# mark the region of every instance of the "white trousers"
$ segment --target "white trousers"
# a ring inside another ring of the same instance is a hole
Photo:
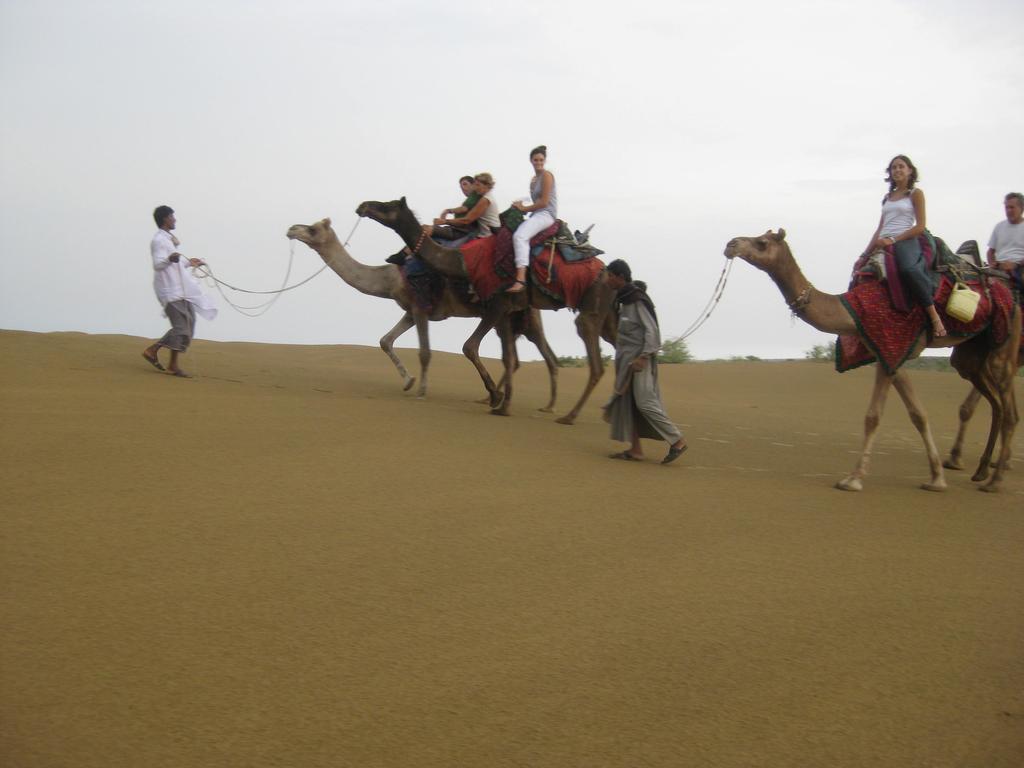
[[[538,211],[532,213],[516,230],[513,236],[514,258],[516,268],[529,266],[530,239],[553,224],[555,220],[549,211]]]

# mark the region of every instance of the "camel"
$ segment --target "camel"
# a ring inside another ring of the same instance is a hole
[[[973,416],[982,394],[977,388],[972,388],[968,395],[958,409],[959,423],[958,431],[949,457],[942,463],[946,469],[962,470],[964,466],[961,460],[967,426]],[[1018,367],[1024,365],[1024,359],[1018,354]],[[1004,470],[1010,470],[1009,456]]]
[[[494,415],[508,415],[512,396],[513,359],[506,341],[508,318],[511,313],[529,309],[556,310],[562,307],[538,291],[529,290],[514,294],[500,293],[488,301],[482,323],[464,345],[463,351],[476,368],[491,397]],[[589,378],[582,395],[569,413],[555,420],[561,424],[572,425],[605,370],[598,341],[602,338],[614,345],[617,329],[613,306],[615,291],[608,285],[606,272],[602,272],[582,297],[575,322],[578,334],[585,344],[589,366]],[[420,224],[403,198],[389,202],[365,201],[358,206],[356,214],[370,218],[396,232],[412,252],[440,273],[452,277],[466,279],[468,275],[461,251],[444,247],[425,236]],[[481,339],[494,326],[503,338],[504,392],[500,393],[479,359],[478,350]]]
[[[390,264],[383,266],[368,266],[353,259],[336,236],[329,217],[311,225],[293,225],[286,234],[289,239],[301,241],[316,251],[327,264],[347,283],[364,294],[392,299],[405,311],[403,317],[380,341],[380,346],[394,364],[404,383],[404,391],[411,390],[417,378],[411,377],[393,350],[394,342],[405,332],[415,325],[419,339],[420,381],[417,397],[425,397],[427,389],[427,376],[431,355],[428,326],[429,321],[438,321],[453,317],[481,317],[485,311],[480,304],[463,301],[447,280],[440,300],[429,315],[419,309],[397,266]],[[550,400],[540,411],[553,412],[557,392],[557,360],[546,340],[540,315],[535,309],[521,312],[516,327],[536,345],[548,368],[550,380]],[[511,352],[514,368],[519,364],[513,339]],[[493,390],[488,390],[488,403]]]
[[[960,375],[970,381],[992,406],[992,419],[988,442],[980,463],[972,479],[979,482],[989,478],[990,463],[997,434],[1001,439],[1001,451],[992,476],[979,490],[997,491],[1008,458],[1017,418],[1013,384],[1021,332],[1020,309],[1015,306],[1008,337],[999,347],[990,347],[984,335],[966,338],[947,336],[920,343],[907,359],[915,357],[927,346],[933,348],[956,346],[951,362]],[[760,237],[740,237],[730,240],[725,249],[726,258],[738,257],[767,273],[776,284],[791,310],[805,322],[823,332],[844,335],[859,335],[858,327],[837,296],[817,291],[802,273],[785,241],[785,230],[774,233],[770,230]],[[947,488],[940,457],[934,442],[926,413],[916,396],[904,370],[888,375],[880,364],[876,364],[876,379],[865,420],[863,448],[853,471],[835,484],[840,490],[861,491],[867,473],[870,457],[889,387],[894,387],[903,401],[912,422],[922,438],[927,453],[931,479],[920,487],[932,491],[941,491]]]

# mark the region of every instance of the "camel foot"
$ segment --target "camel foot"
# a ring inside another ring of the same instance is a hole
[[[854,492],[858,492],[863,490],[863,484],[860,478],[848,477],[835,483],[834,487],[840,490]]]
[[[962,470],[963,466],[959,459],[951,456],[943,462],[943,467],[947,469],[958,470]]]
[[[408,391],[415,385],[416,381],[416,377],[410,377],[407,381],[403,388],[403,391]]]
[[[919,487],[924,490],[935,492],[944,492],[948,488],[943,480],[942,482],[936,482],[922,483]]]
[[[490,412],[491,415],[500,416],[508,416],[510,415],[507,409],[503,408],[499,408],[497,409],[492,409]]]
[[[979,482],[983,481],[987,479],[989,474],[987,469],[980,469],[970,478],[974,482]]]
[[[999,485],[993,482],[991,482],[983,485],[979,486],[978,490],[983,492],[992,493],[998,492],[999,488]]]
[[[550,407],[544,407],[538,409],[539,412],[548,413],[552,413],[554,408]]]
[[[566,415],[555,420],[557,424],[569,425],[573,425],[575,421],[575,416]]]

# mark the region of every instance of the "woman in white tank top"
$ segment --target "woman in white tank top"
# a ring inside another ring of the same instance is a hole
[[[513,202],[513,207],[524,213],[531,213],[529,217],[519,225],[513,236],[513,243],[516,272],[515,283],[505,291],[509,293],[517,293],[525,290],[527,270],[529,262],[529,245],[530,239],[554,224],[557,216],[557,195],[554,176],[551,172],[545,169],[547,150],[545,144],[531,149],[530,160],[535,172],[530,184],[532,203],[528,205],[518,201]]]
[[[883,199],[881,219],[864,253],[869,253],[892,246],[901,279],[906,283],[915,301],[924,308],[932,327],[932,332],[935,337],[947,336],[947,332],[934,306],[931,283],[926,273],[926,269],[918,238],[926,229],[925,199],[923,191],[915,187],[918,175],[917,169],[906,155],[898,155],[892,159],[887,169],[889,192]]]

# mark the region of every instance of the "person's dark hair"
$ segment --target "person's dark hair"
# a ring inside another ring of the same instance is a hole
[[[1024,207],[1024,194],[1017,192],[1011,192],[1006,195],[1004,199],[1004,203],[1010,201],[1011,199],[1016,200],[1017,203],[1023,207]]]
[[[459,180],[460,184],[463,182],[473,183],[474,181],[474,177],[470,175],[464,175],[466,176],[462,176]]]
[[[538,153],[542,155],[546,158],[547,156],[547,149],[546,145],[539,145],[531,150],[529,156],[531,158]]]
[[[622,278],[627,282],[632,282],[631,270],[627,262],[621,259],[615,259],[606,266],[607,271],[612,274]]]
[[[910,176],[908,182],[908,190],[913,190],[918,178],[918,171],[916,167],[906,155],[897,155],[891,159],[886,168],[886,176],[885,181],[889,182],[889,192],[895,191],[895,183],[892,179],[890,170],[893,163],[897,160],[901,160],[905,162],[910,169]]]
[[[161,205],[154,210],[153,215],[155,221],[158,228],[161,228],[166,218],[174,213],[173,209],[165,205]]]

